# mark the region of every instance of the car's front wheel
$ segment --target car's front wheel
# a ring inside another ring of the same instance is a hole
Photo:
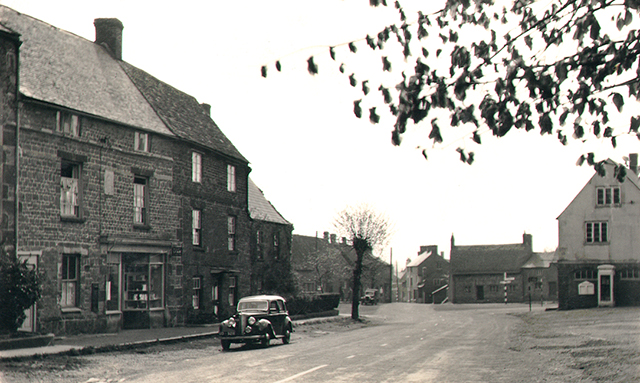
[[[230,348],[230,341],[228,340],[221,340],[221,344],[223,352],[224,351],[228,351]]]
[[[283,344],[289,344],[290,342],[291,332],[288,327],[287,329],[286,327],[284,334],[283,339],[282,337]]]
[[[270,332],[268,332],[264,335],[266,336],[261,340],[261,344],[263,347],[267,347],[269,346],[271,337]]]

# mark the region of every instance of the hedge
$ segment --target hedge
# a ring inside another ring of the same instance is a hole
[[[340,302],[340,294],[321,294],[314,296],[301,296],[289,298],[286,301],[288,311],[290,316],[299,315],[306,315],[321,312],[329,311],[337,308]]]

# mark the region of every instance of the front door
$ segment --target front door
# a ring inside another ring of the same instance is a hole
[[[484,286],[480,285],[479,285],[477,286],[476,287],[476,299],[479,300],[484,300]]]
[[[611,276],[609,275],[601,275],[600,278],[600,301],[603,302],[607,302],[611,301]]]

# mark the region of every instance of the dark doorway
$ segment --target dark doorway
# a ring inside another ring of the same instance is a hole
[[[548,298],[551,300],[557,300],[557,293],[558,295],[557,288],[557,282],[553,281],[555,282],[549,282],[548,285],[549,291],[548,295],[549,294]]]
[[[479,300],[484,300],[484,286],[480,285],[477,285],[476,288],[476,299]]]
[[[610,280],[611,276],[607,275],[601,275],[600,278],[600,300],[603,302],[607,302],[611,301],[611,292],[610,285],[611,281]]]

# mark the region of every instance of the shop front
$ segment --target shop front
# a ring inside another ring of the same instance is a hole
[[[106,276],[106,313],[111,330],[123,329],[138,329],[163,327],[165,322],[166,282],[166,265],[170,247],[126,246],[113,245],[107,255],[107,262],[108,272]]]

